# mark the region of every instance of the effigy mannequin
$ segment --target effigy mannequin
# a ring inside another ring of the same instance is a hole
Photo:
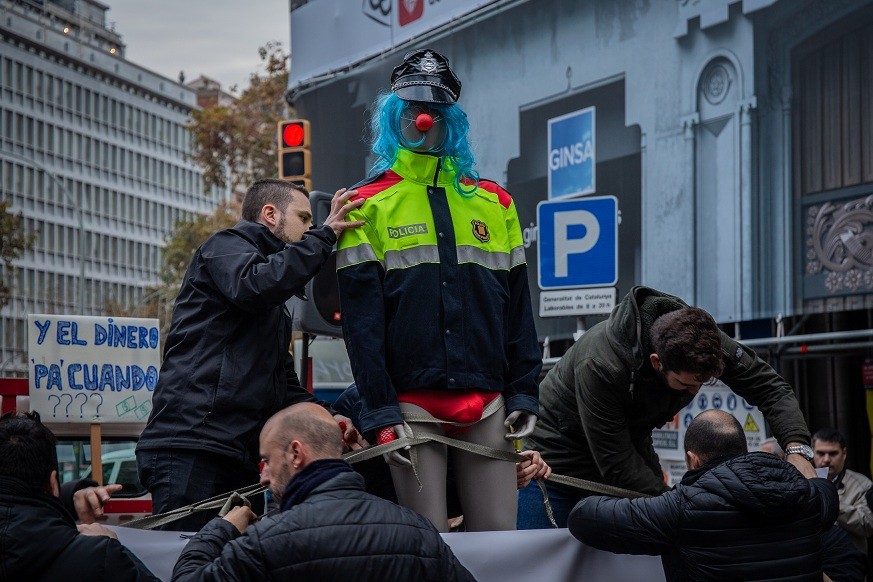
[[[511,452],[512,441],[531,434],[537,419],[540,352],[532,316],[522,235],[513,199],[501,186],[478,177],[468,138],[469,122],[457,102],[461,87],[446,58],[435,51],[424,49],[408,53],[391,74],[391,91],[378,96],[371,119],[372,148],[378,159],[369,178],[354,187],[366,201],[348,220],[366,220],[365,226],[345,233],[338,245],[337,264],[344,336],[362,403],[361,431],[375,430],[380,444],[399,437],[438,434]],[[458,493],[467,531],[515,529],[517,507],[515,464],[452,448]],[[409,451],[386,453],[399,502],[428,517],[440,531],[446,531],[446,445],[429,441]]]

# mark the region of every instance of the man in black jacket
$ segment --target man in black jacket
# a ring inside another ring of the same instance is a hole
[[[631,500],[594,496],[581,500],[570,514],[568,525],[571,533],[586,545],[617,553],[661,555],[667,580],[822,580],[821,533],[832,525],[839,511],[839,502],[835,486],[825,479],[804,477],[795,467],[767,453],[747,453],[746,438],[737,420],[723,411],[711,410],[699,414],[688,427],[685,438],[686,461],[689,470],[674,489],[656,497]]]
[[[299,383],[288,348],[291,340],[291,317],[284,303],[293,295],[302,295],[305,284],[322,268],[342,230],[362,224],[344,220],[349,210],[360,206],[360,202],[346,204],[355,191],[338,190],[332,201],[330,214],[321,227],[312,228],[312,211],[306,189],[280,180],[261,180],[250,187],[242,205],[242,220],[232,228],[214,234],[198,248],[187,270],[175,305],[162,368],[153,398],[153,409],[137,446],[137,460],[140,480],[151,492],[154,513],[163,513],[258,481],[258,435],[265,421],[278,410],[297,402],[316,400]],[[167,529],[198,530],[209,517],[201,513],[172,523]],[[346,439],[354,441],[354,429],[346,417],[336,417],[347,425]]]
[[[60,491],[58,483],[56,439],[49,429],[42,425],[37,413],[0,416],[0,581],[52,581],[57,580],[91,582],[157,580],[137,558],[118,542],[115,533],[97,524],[76,525],[74,519],[58,498]],[[90,515],[99,508],[88,503],[89,494],[106,495],[104,487],[83,492],[75,505]],[[102,499],[95,504],[102,506]]]
[[[174,568],[173,581],[240,581],[270,579],[297,580],[345,580],[383,582],[394,580],[451,581],[475,580],[458,560],[430,522],[414,512],[364,492],[364,479],[340,458],[342,443],[340,432],[325,409],[311,403],[300,403],[280,412],[268,421],[260,435],[260,449],[264,467],[260,483],[267,485],[280,504],[280,513],[258,520],[248,507],[236,507],[223,517],[213,519],[186,545]]]

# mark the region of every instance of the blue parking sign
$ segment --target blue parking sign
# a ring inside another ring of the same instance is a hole
[[[618,202],[614,196],[602,196],[577,199],[540,202],[537,207],[539,235],[538,240],[538,281],[541,290],[613,286],[618,280],[617,254],[618,250]]]
[[[596,192],[595,173],[595,107],[587,108],[548,120],[548,199],[568,198]]]

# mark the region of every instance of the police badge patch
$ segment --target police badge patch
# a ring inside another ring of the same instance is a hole
[[[484,243],[490,241],[490,234],[487,225],[483,222],[475,219],[471,221],[473,234],[480,241]]]

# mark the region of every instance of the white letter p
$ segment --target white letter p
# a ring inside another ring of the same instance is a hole
[[[588,211],[582,210],[558,212],[554,215],[555,226],[554,231],[555,265],[555,277],[564,277],[568,276],[568,255],[573,254],[585,253],[595,246],[599,238],[600,230],[599,223],[595,215]],[[568,238],[568,227],[578,225],[585,227],[585,234],[580,238]]]

